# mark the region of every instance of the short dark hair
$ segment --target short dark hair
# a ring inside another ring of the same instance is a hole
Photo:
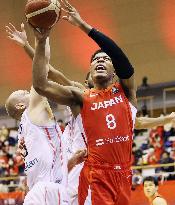
[[[147,176],[149,177],[145,177],[143,180],[143,184],[144,186],[145,181],[149,181],[154,183],[156,187],[157,186],[159,185],[158,180],[158,179],[152,176]]]
[[[101,49],[97,50],[96,50],[91,57],[90,63],[91,61],[91,64],[95,56],[99,53],[103,53],[105,52]]]

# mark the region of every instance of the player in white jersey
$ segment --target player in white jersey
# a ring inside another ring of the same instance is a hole
[[[30,190],[25,198],[24,203],[26,205],[33,205],[48,204],[52,205],[61,204],[68,204],[68,196],[66,196],[65,188],[61,183],[63,179],[63,172],[62,168],[63,162],[62,154],[63,150],[61,146],[61,133],[60,129],[56,124],[55,120],[49,105],[46,98],[44,98],[37,94],[32,87],[30,93],[22,90],[13,92],[9,97],[6,102],[6,108],[10,116],[16,119],[21,120],[19,128],[19,139],[23,138],[25,142],[26,147],[25,162],[25,170],[27,177],[27,184]]]
[[[24,140],[26,146],[25,161],[25,171],[27,175],[27,184],[29,187],[29,192],[25,198],[24,205],[55,205],[59,204],[62,205],[69,204],[69,199],[66,188],[67,184],[67,163],[66,156],[64,148],[64,140],[61,141],[61,131],[54,118],[52,111],[46,98],[41,96],[32,88],[31,89],[30,93],[26,91],[22,90],[14,91],[9,97],[6,102],[6,107],[8,114],[12,117],[17,120],[21,120],[19,128],[19,138]],[[84,150],[76,153],[73,158],[69,161],[68,166],[69,169],[79,162],[85,154]]]

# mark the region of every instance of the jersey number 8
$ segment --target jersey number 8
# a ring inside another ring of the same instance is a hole
[[[116,123],[114,115],[110,114],[109,113],[106,117],[107,127],[110,129],[115,129],[116,127]]]

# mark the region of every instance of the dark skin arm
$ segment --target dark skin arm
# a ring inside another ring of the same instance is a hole
[[[87,153],[85,149],[83,150],[78,150],[68,162],[68,172],[69,172],[77,165],[83,162],[83,160],[84,162],[87,156]]]
[[[122,85],[127,98],[128,98],[131,103],[136,107],[137,106],[136,93],[135,79],[134,78],[133,68],[128,59],[122,50],[118,47],[116,43],[108,37],[106,36],[102,33],[94,29],[87,23],[83,20],[77,10],[66,0],[62,0],[62,4],[63,3],[65,7],[64,11],[65,11],[67,15],[62,17],[63,19],[67,21],[73,25],[78,27],[84,32],[90,36],[111,59],[112,59],[113,65],[119,78]],[[122,71],[124,68],[128,73],[124,75]]]

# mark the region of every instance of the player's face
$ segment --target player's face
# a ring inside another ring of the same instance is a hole
[[[145,181],[144,184],[144,192],[146,197],[152,197],[157,191],[157,186],[151,181]]]
[[[114,69],[111,58],[105,53],[103,52],[96,54],[91,63],[90,68],[91,76],[93,80],[96,79],[103,79],[101,78],[106,79],[104,78],[108,79],[112,79],[113,77]]]

